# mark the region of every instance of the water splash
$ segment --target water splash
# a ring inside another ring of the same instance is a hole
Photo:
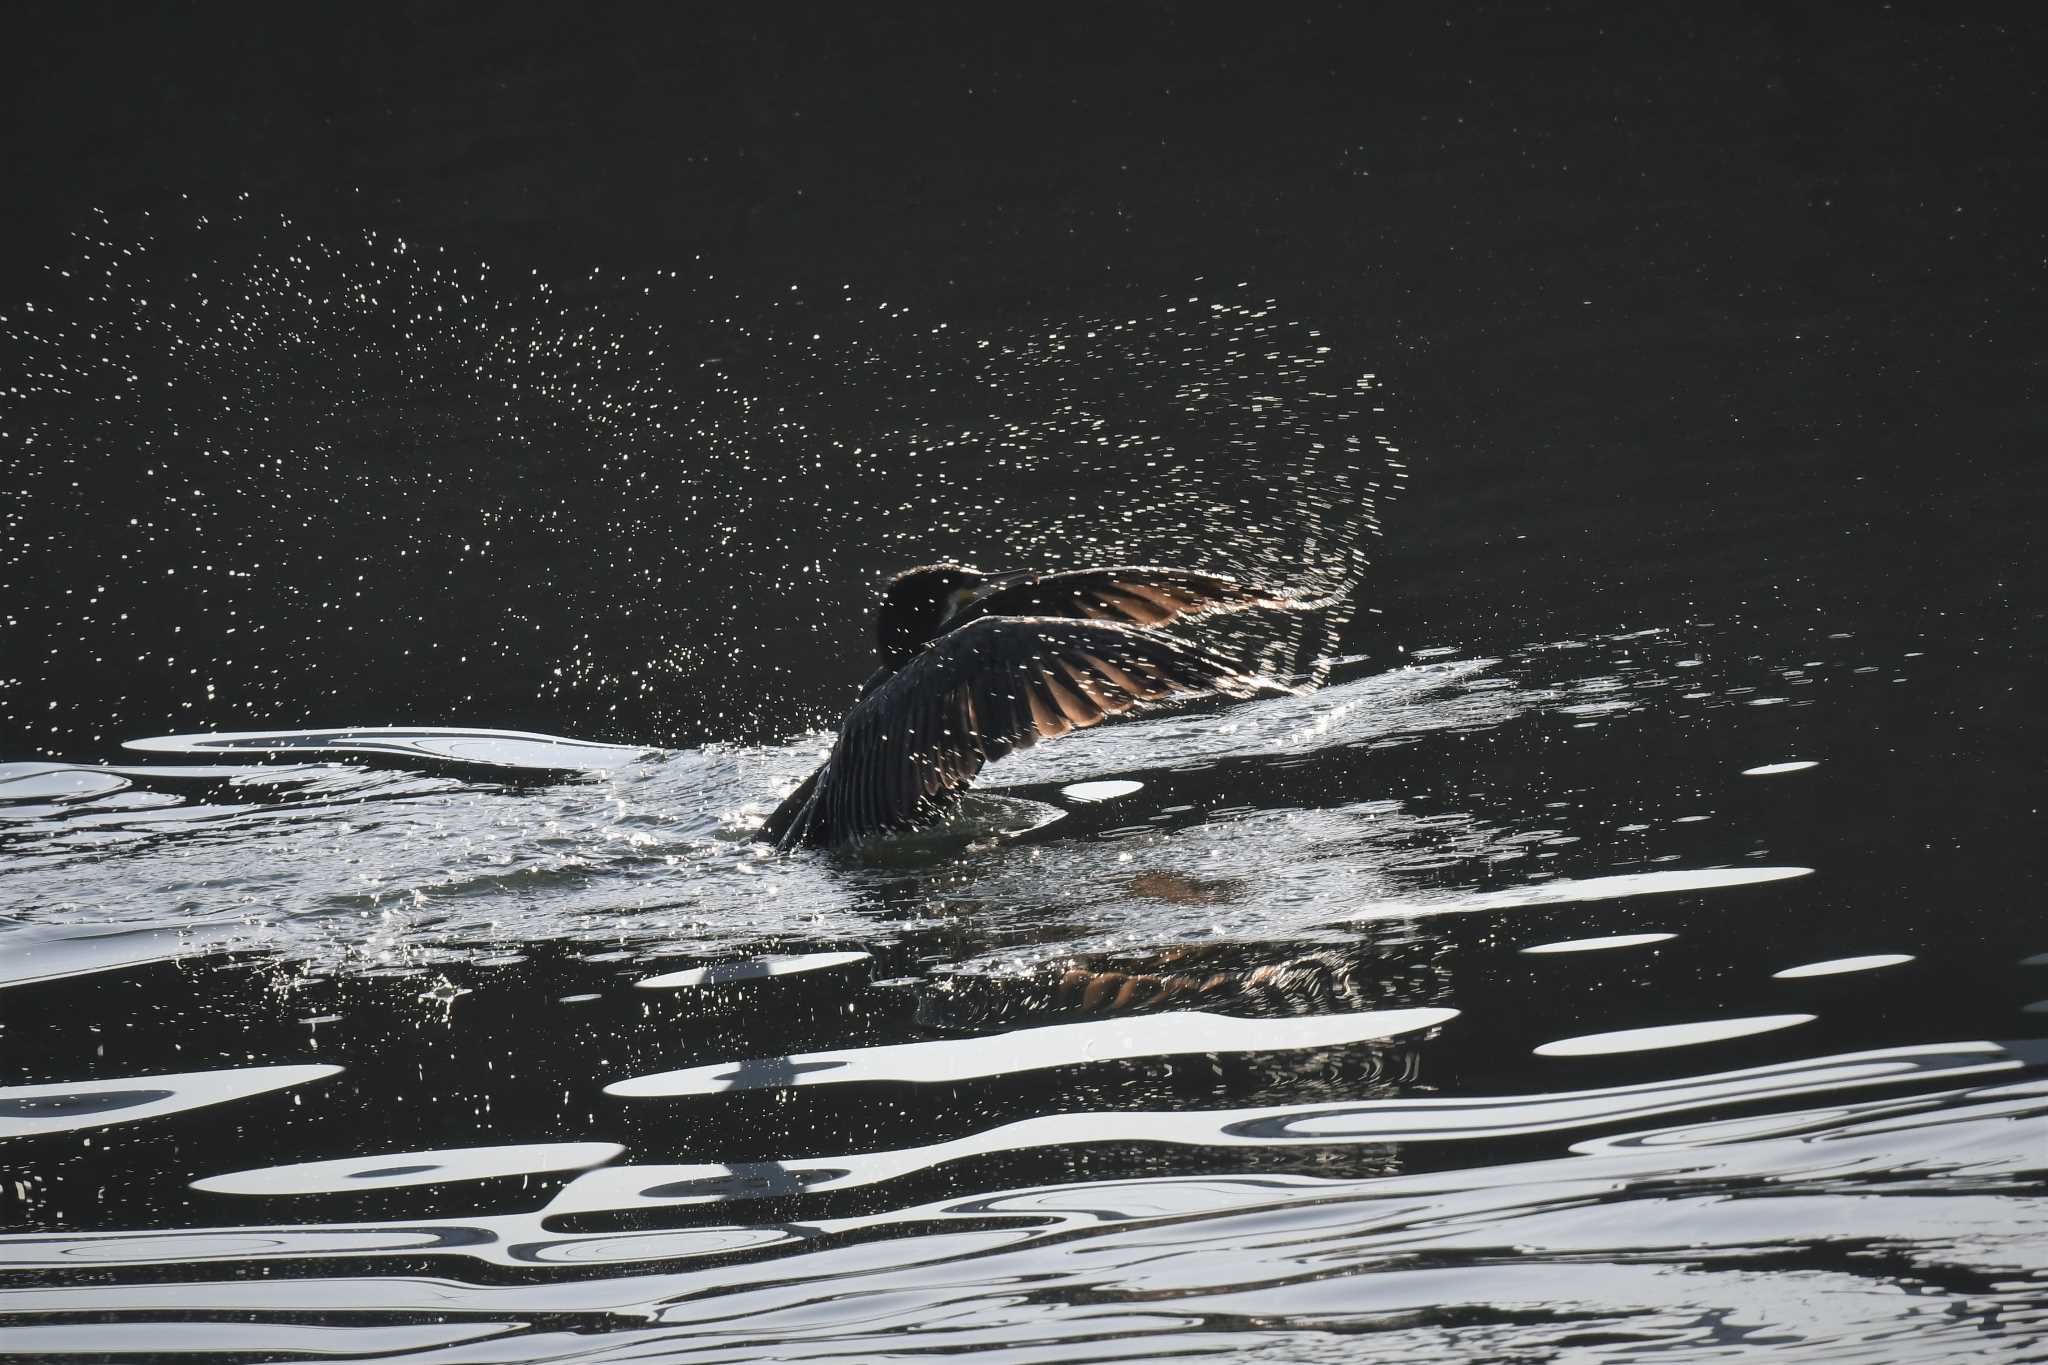
[[[0,395],[0,577],[10,608],[0,619],[0,743],[91,750],[144,730],[406,723],[539,724],[631,743],[790,736],[843,707],[866,668],[873,586],[882,572],[940,558],[978,559],[992,567],[1154,561],[1227,572],[1328,600],[1326,609],[1220,623],[1218,641],[1267,671],[1320,677],[1365,570],[1382,503],[1406,475],[1381,427],[1377,384],[1310,326],[1242,290],[1132,299],[1123,317],[1014,319],[966,327],[841,294],[778,300],[771,329],[734,321],[734,298],[701,267],[545,281],[370,230],[331,238],[243,207],[97,218],[34,297],[0,310],[0,344],[22,382]]]

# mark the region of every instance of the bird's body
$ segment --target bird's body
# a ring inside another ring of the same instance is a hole
[[[891,581],[878,615],[877,640],[883,666],[866,683],[825,763],[783,801],[756,836],[781,848],[832,846],[925,827],[941,819],[988,761],[1143,704],[1196,695],[1246,696],[1278,688],[1155,628],[1181,616],[1303,604],[1217,576],[1178,569],[1126,566],[1053,573],[990,575],[950,563],[910,570]]]

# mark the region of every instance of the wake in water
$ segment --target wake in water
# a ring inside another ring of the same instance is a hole
[[[1553,720],[1589,737],[1644,712],[1713,703],[1673,697],[1673,679],[1703,682],[1681,641],[1635,638],[1493,660],[1435,660],[1379,674],[1349,663],[1325,690],[1125,721],[1005,759],[955,827],[865,860],[774,856],[750,839],[779,797],[817,765],[831,737],[815,734],[784,745],[661,751],[523,733],[424,728],[192,734],[132,741],[133,761],[106,767],[23,762],[0,770],[0,900],[18,925],[0,936],[26,948],[15,969],[35,976],[229,946],[264,951],[318,970],[421,972],[494,955],[507,943],[558,942],[634,955],[727,955],[765,939],[870,944],[953,914],[977,916],[988,969],[1009,965],[1017,951],[1089,954],[1217,936],[1249,942],[1356,942],[1361,914],[1396,921],[1463,903],[1493,911],[1544,901],[1526,880],[1577,868],[1580,880],[1689,856],[1685,824],[1660,823],[1657,845],[1633,812],[1599,838],[1568,835],[1522,807],[1491,808],[1458,774],[1485,751],[1476,742]]]

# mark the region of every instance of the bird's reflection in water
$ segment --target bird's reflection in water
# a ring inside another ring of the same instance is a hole
[[[919,1024],[947,1030],[976,1030],[1060,1019],[1181,1010],[1250,1017],[1310,1016],[1444,1004],[1450,996],[1448,974],[1426,947],[1389,939],[1336,947],[1295,944],[1219,943],[1173,946],[1150,952],[1084,955],[1049,961],[1018,976],[961,975],[935,980],[923,990],[917,1012]]]
[[[1129,883],[1129,891],[1132,896],[1186,905],[1210,905],[1234,903],[1244,898],[1248,887],[1240,878],[1202,879],[1171,871],[1156,870],[1138,873]]]

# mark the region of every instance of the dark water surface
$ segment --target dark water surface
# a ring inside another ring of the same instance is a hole
[[[0,340],[0,1355],[19,1360],[539,1362],[823,1360],[2007,1361],[2048,1357],[2048,928],[2040,914],[2042,578],[2040,36],[1932,11],[1473,10],[1226,18],[1137,6],[1081,21],[403,9],[301,31],[264,12],[37,11],[11,135],[18,189]],[[862,675],[877,575],[936,556],[1006,566],[1150,559],[1341,590],[1343,605],[1264,640],[1267,667],[1328,673],[1314,692],[1131,718],[1002,762],[950,829],[858,854],[769,856],[747,834],[814,762]]]

